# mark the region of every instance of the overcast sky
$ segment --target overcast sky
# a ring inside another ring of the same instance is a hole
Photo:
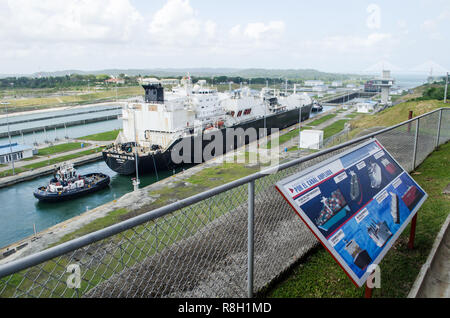
[[[0,0],[0,74],[63,70],[67,69],[96,70],[110,68],[170,68],[193,67],[274,68],[310,68],[332,72],[365,72],[388,68],[396,72],[429,73],[432,67],[434,75],[448,71],[450,67],[450,0],[409,0],[405,1],[323,0],[319,1],[287,0],[272,1],[258,0],[69,0]]]

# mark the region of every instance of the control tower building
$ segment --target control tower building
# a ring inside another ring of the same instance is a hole
[[[381,91],[381,104],[387,105],[390,101],[389,102],[389,97],[390,87],[394,84],[394,80],[395,79],[391,78],[390,71],[388,70],[383,70],[382,73],[382,77],[375,80],[376,85],[380,87]]]

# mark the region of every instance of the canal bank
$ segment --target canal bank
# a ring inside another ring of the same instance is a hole
[[[123,102],[113,103],[93,104],[82,106],[55,108],[51,110],[22,112],[18,114],[9,114],[8,120],[5,115],[0,115],[0,144],[4,144],[9,143],[8,132],[11,137],[11,142],[16,142],[21,144],[32,145],[47,144],[66,139],[73,139],[90,134],[94,134],[122,128],[122,121],[120,117]]]
[[[22,182],[29,180],[35,179],[35,178],[52,174],[55,168],[55,165],[49,165],[44,167],[35,169],[28,171],[22,172],[18,174],[12,176],[0,178],[0,188],[10,186]],[[75,165],[73,166],[78,166],[92,162],[94,162],[102,159],[102,153],[100,152],[87,155],[77,158],[69,160]]]
[[[130,187],[128,191],[112,198],[108,196],[109,200],[91,209],[84,209],[75,216],[69,219],[65,219],[41,232],[11,244],[0,250],[0,257],[4,258],[0,262],[6,262],[44,249],[50,245],[59,243],[72,238],[71,233],[77,233],[76,237],[83,234],[85,229],[92,230],[94,224],[103,218],[108,218],[115,214],[120,214],[118,218],[120,220],[131,217],[169,203],[205,190],[210,187],[216,186],[258,171],[259,168],[253,165],[239,164],[233,164],[226,166],[222,166],[222,161],[230,162],[228,158],[236,156],[247,158],[249,154],[244,147],[233,153],[229,153],[223,156],[188,169],[172,176],[173,172],[166,172],[166,176],[160,172],[159,177],[162,181],[145,183],[142,178],[149,176],[141,176],[141,188],[138,192],[132,192],[130,177],[119,176],[119,178],[127,178],[126,183]],[[291,139],[285,144],[279,146],[280,155],[279,160],[287,160],[300,155],[308,155],[310,151],[306,150],[284,152],[285,147],[290,145]],[[260,162],[268,161],[271,149],[260,149]],[[117,186],[114,181],[113,175],[110,190],[112,194]],[[289,132],[298,125],[280,131],[281,135]],[[335,108],[331,108],[326,112],[316,114],[321,116],[331,112]],[[28,223],[27,227],[28,231],[34,227]],[[105,190],[97,195],[109,194]],[[104,172],[111,176],[111,169]],[[191,180],[193,177],[199,175],[199,179]],[[58,209],[52,211],[45,211],[45,213],[53,213]],[[301,125],[308,125],[308,120]],[[98,166],[95,171],[101,171]],[[83,198],[87,200],[92,196]],[[7,258],[3,257],[7,253]]]
[[[159,173],[159,178],[163,180],[145,184],[141,177],[141,183],[144,187],[131,193],[131,180],[127,182],[130,188],[127,192],[109,199],[110,201],[92,209],[87,209],[81,214],[61,222],[38,233],[4,247],[0,251],[0,264],[28,255],[35,253],[52,245],[60,243],[69,239],[75,234],[75,236],[82,235],[84,230],[88,232],[92,230],[92,224],[104,218],[108,218],[115,213],[121,213],[120,220],[128,218],[153,209],[157,206],[164,205],[205,190],[205,186],[212,187],[258,171],[259,167],[252,164],[226,163],[223,167],[223,161],[232,163],[235,158],[249,158],[245,148],[241,148],[235,153],[229,153],[225,155],[195,166],[181,172],[171,175],[171,172]],[[271,150],[260,148],[260,161],[270,161]],[[296,154],[290,152],[281,152],[279,159],[284,161]],[[116,187],[114,183],[115,178],[127,178],[123,176],[113,176],[110,191]],[[108,190],[93,194],[99,196],[107,194]],[[193,184],[190,180],[200,175],[201,183],[196,178]],[[43,213],[52,213],[51,209]],[[33,229],[32,225],[28,225],[28,229]],[[50,209],[50,204],[43,209]],[[54,205],[53,208],[60,209]],[[86,200],[93,197],[89,196]],[[310,152],[306,151],[305,155]]]
[[[78,112],[79,110],[83,110],[87,108],[104,106],[115,105],[119,105],[121,106],[126,105],[126,102],[116,101],[108,101],[110,102],[94,103],[82,105],[63,106],[50,108],[47,109],[31,110],[8,113],[8,118],[14,119],[23,116],[31,116],[48,117],[52,117],[55,112],[66,111],[74,111]],[[6,114],[0,114],[0,121],[4,120],[7,116]]]
[[[15,130],[0,132],[0,138],[5,138],[9,136],[20,136],[23,134],[30,134],[38,132],[45,132],[52,129],[65,128],[75,126],[83,125],[100,122],[112,120],[116,120],[120,118],[120,114],[112,114],[114,115],[109,115],[90,118],[69,121],[61,123],[49,124],[41,126],[29,128],[24,128],[19,130]]]

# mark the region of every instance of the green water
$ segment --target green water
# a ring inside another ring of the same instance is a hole
[[[131,180],[132,176],[125,176],[119,175],[107,167],[103,161],[96,162],[77,167],[78,174],[85,174],[91,172],[101,172],[111,176],[111,182],[109,187],[105,189],[74,200],[57,203],[47,203],[39,202],[33,195],[33,191],[40,186],[47,184],[51,176],[45,176],[4,188],[0,189],[0,247],[8,245],[34,234],[33,225],[35,225],[38,232],[104,204],[113,200],[133,190],[133,188]],[[149,185],[157,181],[155,175],[140,175],[141,187]],[[167,177],[171,176],[174,172],[160,171],[158,175],[160,180]]]

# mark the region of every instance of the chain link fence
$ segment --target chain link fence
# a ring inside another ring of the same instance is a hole
[[[443,108],[429,113],[401,124],[341,144],[278,166],[275,173],[265,174],[260,172],[219,187],[144,214],[82,237],[0,266],[0,297],[250,297],[266,287],[315,246],[319,243],[273,186],[277,181],[342,152],[375,136],[406,170],[411,171],[431,153],[437,145],[447,142],[450,138],[450,109]]]

